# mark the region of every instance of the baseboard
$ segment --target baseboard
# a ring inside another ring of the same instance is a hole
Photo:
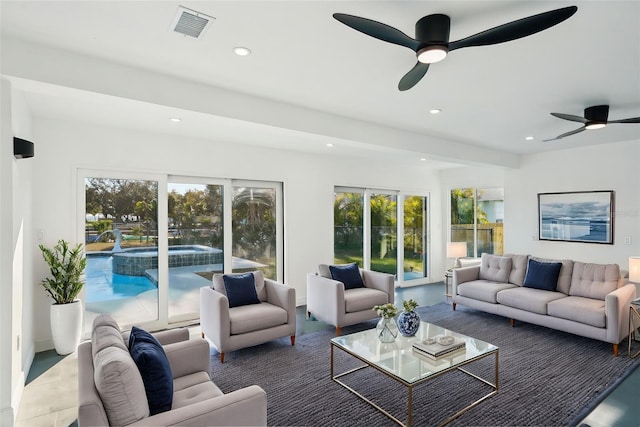
[[[6,408],[1,408],[0,411],[0,425],[9,427],[13,427],[13,426],[15,422],[16,410],[15,413],[12,407],[8,407]]]
[[[44,341],[40,341],[34,342],[34,349],[35,353],[41,352],[54,349],[55,348],[52,340],[46,340]]]
[[[25,385],[25,380],[26,380],[24,372],[20,372],[20,373],[17,379],[16,385],[12,392],[12,407],[16,409],[14,409],[14,414],[16,418],[20,405],[20,403],[24,389]]]
[[[306,297],[296,297],[296,307],[302,306],[306,305]]]

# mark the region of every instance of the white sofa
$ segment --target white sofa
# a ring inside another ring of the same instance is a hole
[[[613,354],[618,356],[618,345],[628,334],[629,304],[636,294],[636,287],[623,278],[618,264],[596,264],[570,260],[557,260],[537,258],[526,255],[509,255],[499,256],[483,254],[480,266],[461,268],[453,271],[452,303],[453,310],[459,304],[510,318],[513,326],[516,319],[613,344]],[[546,268],[549,263],[561,263],[555,289],[548,290],[531,287],[531,279],[527,285],[527,274],[535,275],[528,267],[537,268],[536,260]]]

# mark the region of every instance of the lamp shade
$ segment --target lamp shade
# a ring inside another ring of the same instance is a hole
[[[631,256],[633,257],[629,257],[629,279],[631,282],[640,283],[640,256]]]
[[[461,258],[467,256],[467,242],[449,242],[447,249],[447,256],[450,258]]]

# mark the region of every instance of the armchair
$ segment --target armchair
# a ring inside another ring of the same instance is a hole
[[[127,348],[128,336],[121,333],[117,323],[108,316],[98,316],[94,324],[91,341],[82,342],[78,348],[78,367],[79,401],[78,426],[167,426],[224,426],[267,425],[267,412],[266,393],[257,384],[225,394],[211,381],[209,344],[203,339],[189,339],[189,331],[183,328],[159,332],[153,335],[162,346],[168,360],[173,378],[173,397],[170,410],[151,415],[144,384],[139,371]]]
[[[325,264],[319,264],[318,274],[307,274],[307,314],[336,327],[336,336],[340,335],[342,327],[355,324],[378,317],[376,312],[372,310],[373,306],[388,303],[394,303],[394,277],[390,274],[365,270],[357,269],[361,278],[362,286],[349,289],[342,280],[334,280],[329,266]]]
[[[213,278],[213,287],[201,287],[200,292],[200,317],[202,337],[207,339],[216,347],[222,364],[226,352],[261,344],[279,338],[289,336],[291,345],[295,345],[296,322],[296,312],[295,289],[270,279],[265,279],[261,271],[254,271],[255,288],[259,302],[255,303],[230,307],[229,299],[226,292],[223,280],[224,275],[215,274]]]

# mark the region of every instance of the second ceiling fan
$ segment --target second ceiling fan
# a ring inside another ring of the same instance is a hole
[[[496,44],[510,41],[531,35],[557,25],[575,14],[578,9],[575,5],[538,14],[504,24],[456,41],[449,42],[450,22],[449,16],[442,14],[434,14],[423,17],[415,25],[415,40],[399,30],[388,25],[366,18],[340,13],[332,14],[335,19],[352,28],[380,40],[409,48],[416,52],[418,62],[400,81],[398,87],[401,91],[408,90],[417,84],[427,72],[430,64],[441,61],[449,52],[461,48]]]
[[[585,108],[583,117],[579,116],[561,113],[549,113],[553,116],[562,119],[583,124],[583,126],[579,128],[560,135],[554,138],[543,140],[543,142],[547,142],[557,140],[576,134],[585,130],[593,130],[602,128],[610,124],[621,124],[640,123],[640,117],[615,120],[608,120],[609,109],[609,105],[598,105]]]

